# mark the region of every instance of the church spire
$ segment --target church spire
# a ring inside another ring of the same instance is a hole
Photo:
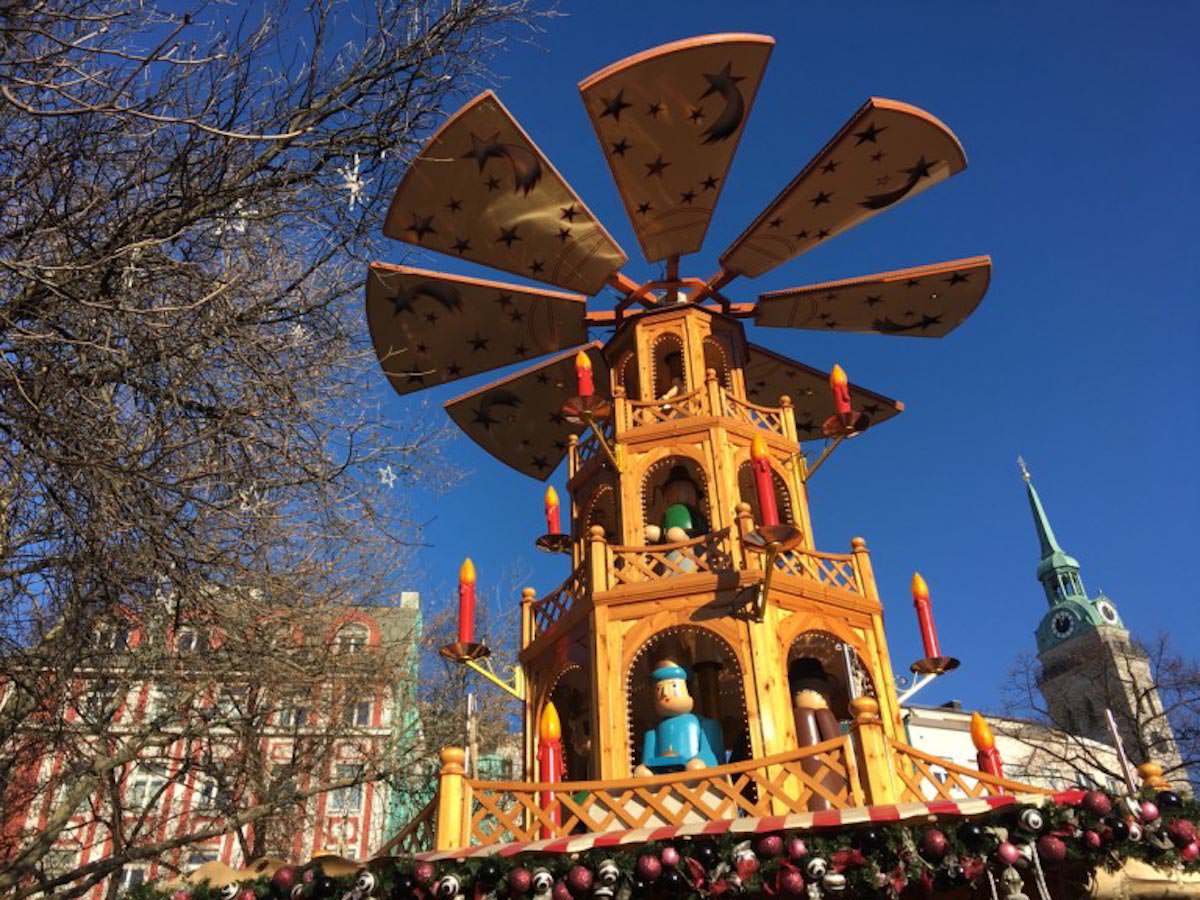
[[[1062,549],[1058,542],[1024,460],[1018,455],[1018,464],[1022,474],[1040,545],[1041,555],[1037,569],[1037,577],[1042,584],[1050,605],[1054,606],[1070,598],[1086,599],[1086,594],[1081,580],[1079,563]]]

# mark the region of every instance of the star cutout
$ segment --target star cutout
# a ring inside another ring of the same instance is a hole
[[[623,156],[632,147],[623,136],[619,141],[611,145],[611,154],[624,157]]]
[[[656,103],[649,104],[647,110],[647,115],[656,118],[662,110],[662,102],[654,102]]]
[[[495,302],[503,308],[509,308],[512,304],[512,296],[508,293],[500,293],[497,297]]]
[[[814,207],[829,204],[833,194],[821,191],[809,200]]]
[[[942,316],[940,315],[935,316],[923,315],[921,321],[917,325],[918,328],[923,331],[927,330],[930,326],[941,324]]]
[[[660,153],[656,160],[650,163],[644,164],[648,170],[646,177],[657,176],[661,176],[663,172],[671,163],[664,161]]]
[[[829,237],[830,233],[827,229],[820,229],[815,239],[818,241]]]
[[[735,85],[745,79],[745,76],[734,76],[731,72],[731,63],[727,63],[721,71],[715,74],[703,73],[703,77],[709,82],[709,86],[699,99],[703,99],[731,85]]]
[[[467,341],[467,342],[471,347],[473,352],[477,352],[486,350],[489,339],[483,337],[477,332],[474,338]]]
[[[638,215],[645,215],[653,209],[652,205],[648,202],[638,203],[637,209]]]
[[[509,317],[511,322],[516,323],[523,321],[524,315],[520,310],[514,308]]]
[[[809,235],[807,230],[802,230],[794,234],[794,239],[799,240],[803,240],[808,239]]]
[[[546,457],[536,455],[532,457],[531,464],[540,471],[544,471],[550,467]]]
[[[456,363],[452,362],[447,367],[447,374],[453,378],[460,375],[463,369]]]
[[[916,279],[909,279],[906,283],[905,287],[910,288],[920,285],[920,281]]]
[[[453,250],[461,255],[470,249],[470,240],[459,238],[454,244],[452,248]]]
[[[528,348],[523,344],[518,344],[514,349],[514,354],[520,357],[525,357],[528,353]]]
[[[887,185],[892,181],[891,176],[885,175],[876,179],[875,182],[877,187],[883,187]]]
[[[529,267],[530,273],[537,274],[543,273],[544,265],[542,261],[536,259],[532,261]]]
[[[426,234],[437,234],[436,230],[432,226],[433,216],[421,216],[414,214],[412,223],[407,230],[415,233],[417,241],[421,242]]]
[[[461,211],[462,207],[461,201],[456,199],[451,196],[445,208],[451,212],[457,212]]]
[[[425,375],[421,373],[409,373],[407,376],[407,383],[417,383],[424,384]]]
[[[522,240],[517,233],[518,226],[513,226],[509,228],[501,228],[501,234],[496,240],[497,244],[501,242],[505,243],[506,247],[510,249],[513,242]]]
[[[946,280],[946,284],[953,285],[966,282],[969,282],[969,274],[964,274],[960,272],[953,272],[950,278]]]
[[[702,186],[704,190],[716,189],[719,179],[711,174],[701,182]]]
[[[821,168],[822,173],[834,173],[840,163],[836,161],[830,160],[825,164]]]
[[[425,344],[417,344],[415,349],[418,355],[422,355],[426,354],[428,349]]]
[[[826,300],[834,300],[838,296],[836,292],[828,292],[825,297]]]
[[[576,216],[581,214],[575,204],[571,204],[567,207],[560,208],[560,219],[573,223]]]
[[[867,306],[873,306],[883,301],[881,295],[870,295],[872,296],[867,296],[864,302]]]
[[[863,411],[871,415],[878,413],[880,408],[878,404],[873,403],[862,406]]]
[[[495,177],[489,177],[486,183],[487,188],[490,192],[498,190],[500,188],[501,184],[500,180]]]
[[[837,327],[837,322],[831,318],[826,321],[826,327],[831,329]]]
[[[479,173],[483,172],[489,159],[494,155],[499,143],[499,131],[487,138],[481,138],[472,132],[470,136],[472,145],[471,149],[466,153],[463,159],[471,158],[477,161]]]
[[[431,312],[425,315],[426,322],[430,324],[435,324],[438,320],[438,316],[436,312]]]
[[[688,205],[692,204],[695,198],[695,192],[691,190],[681,193],[681,202]]]
[[[877,163],[881,162],[886,155],[885,151],[877,151],[871,155],[871,160]]]
[[[555,411],[549,415],[549,420],[552,424],[561,425],[565,423],[565,419],[561,412]]]
[[[601,113],[600,118],[611,116],[614,120],[619,122],[620,116],[623,110],[632,106],[632,104],[623,100],[623,89],[610,99],[601,97],[601,101],[604,105],[604,109]]]
[[[931,165],[923,156],[910,168],[901,170],[905,174],[909,175],[914,181],[923,178],[929,177]]]
[[[569,239],[570,235],[570,229],[565,227],[560,227],[558,231],[557,238],[561,241],[559,242],[564,242]]]
[[[704,119],[703,107],[697,107],[690,110],[688,117],[691,122],[698,123]]]
[[[490,411],[484,408],[482,404],[474,413],[473,424],[481,425],[486,430],[490,432],[492,425],[498,424],[498,421],[490,416]]]
[[[873,122],[863,131],[857,132],[853,135],[858,139],[856,147],[866,142],[877,143],[877,137],[883,130],[887,130],[887,126],[882,128],[876,127]]]
[[[768,222],[768,227],[772,229],[778,229],[782,225],[784,220],[780,217],[776,217]]]

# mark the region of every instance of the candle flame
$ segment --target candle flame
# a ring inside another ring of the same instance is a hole
[[[592,369],[592,364],[587,353],[583,351],[579,351],[575,358],[575,362],[576,368],[590,370]]]
[[[755,435],[751,445],[751,458],[755,460],[768,458],[770,454],[768,445],[765,439],[762,435]]]
[[[977,751],[994,749],[995,741],[992,730],[982,715],[977,711],[972,713],[970,731],[972,740]]]
[[[553,701],[548,701],[544,708],[540,719],[539,730],[539,736],[542,741],[558,741],[561,737],[561,726],[560,719]]]
[[[547,487],[544,497],[544,502],[547,507],[555,506],[559,506],[559,497],[554,487],[551,485]]]
[[[928,601],[930,596],[929,588],[925,580],[919,572],[914,572],[911,584],[911,590],[914,601]]]
[[[474,565],[470,558],[466,558],[460,567],[459,578],[460,582],[465,583],[474,583],[476,580],[476,573]]]
[[[835,364],[832,369],[829,375],[829,381],[831,386],[835,388],[841,388],[848,385],[848,377],[845,371],[839,364]]]

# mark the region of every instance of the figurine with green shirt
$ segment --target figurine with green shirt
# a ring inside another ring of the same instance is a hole
[[[655,709],[660,718],[658,724],[644,733],[642,760],[633,773],[639,777],[685,770],[694,770],[717,766],[723,761],[724,751],[719,723],[692,713],[694,703],[687,686],[689,674],[681,665],[670,659],[657,663],[650,676],[655,688]]]

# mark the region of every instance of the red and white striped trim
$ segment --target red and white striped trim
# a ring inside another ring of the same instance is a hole
[[[727,834],[751,834],[784,831],[809,831],[838,828],[868,823],[891,824],[934,818],[971,817],[1010,805],[1078,804],[1084,795],[1083,790],[1068,790],[1051,795],[1033,794],[1010,794],[963,800],[937,800],[920,803],[872,806],[765,817],[747,817],[673,826],[590,833],[530,842],[516,842],[475,846],[416,854],[416,860],[434,861],[494,856],[509,857],[525,853],[577,853],[593,849],[629,846],[684,837],[700,837]]]

